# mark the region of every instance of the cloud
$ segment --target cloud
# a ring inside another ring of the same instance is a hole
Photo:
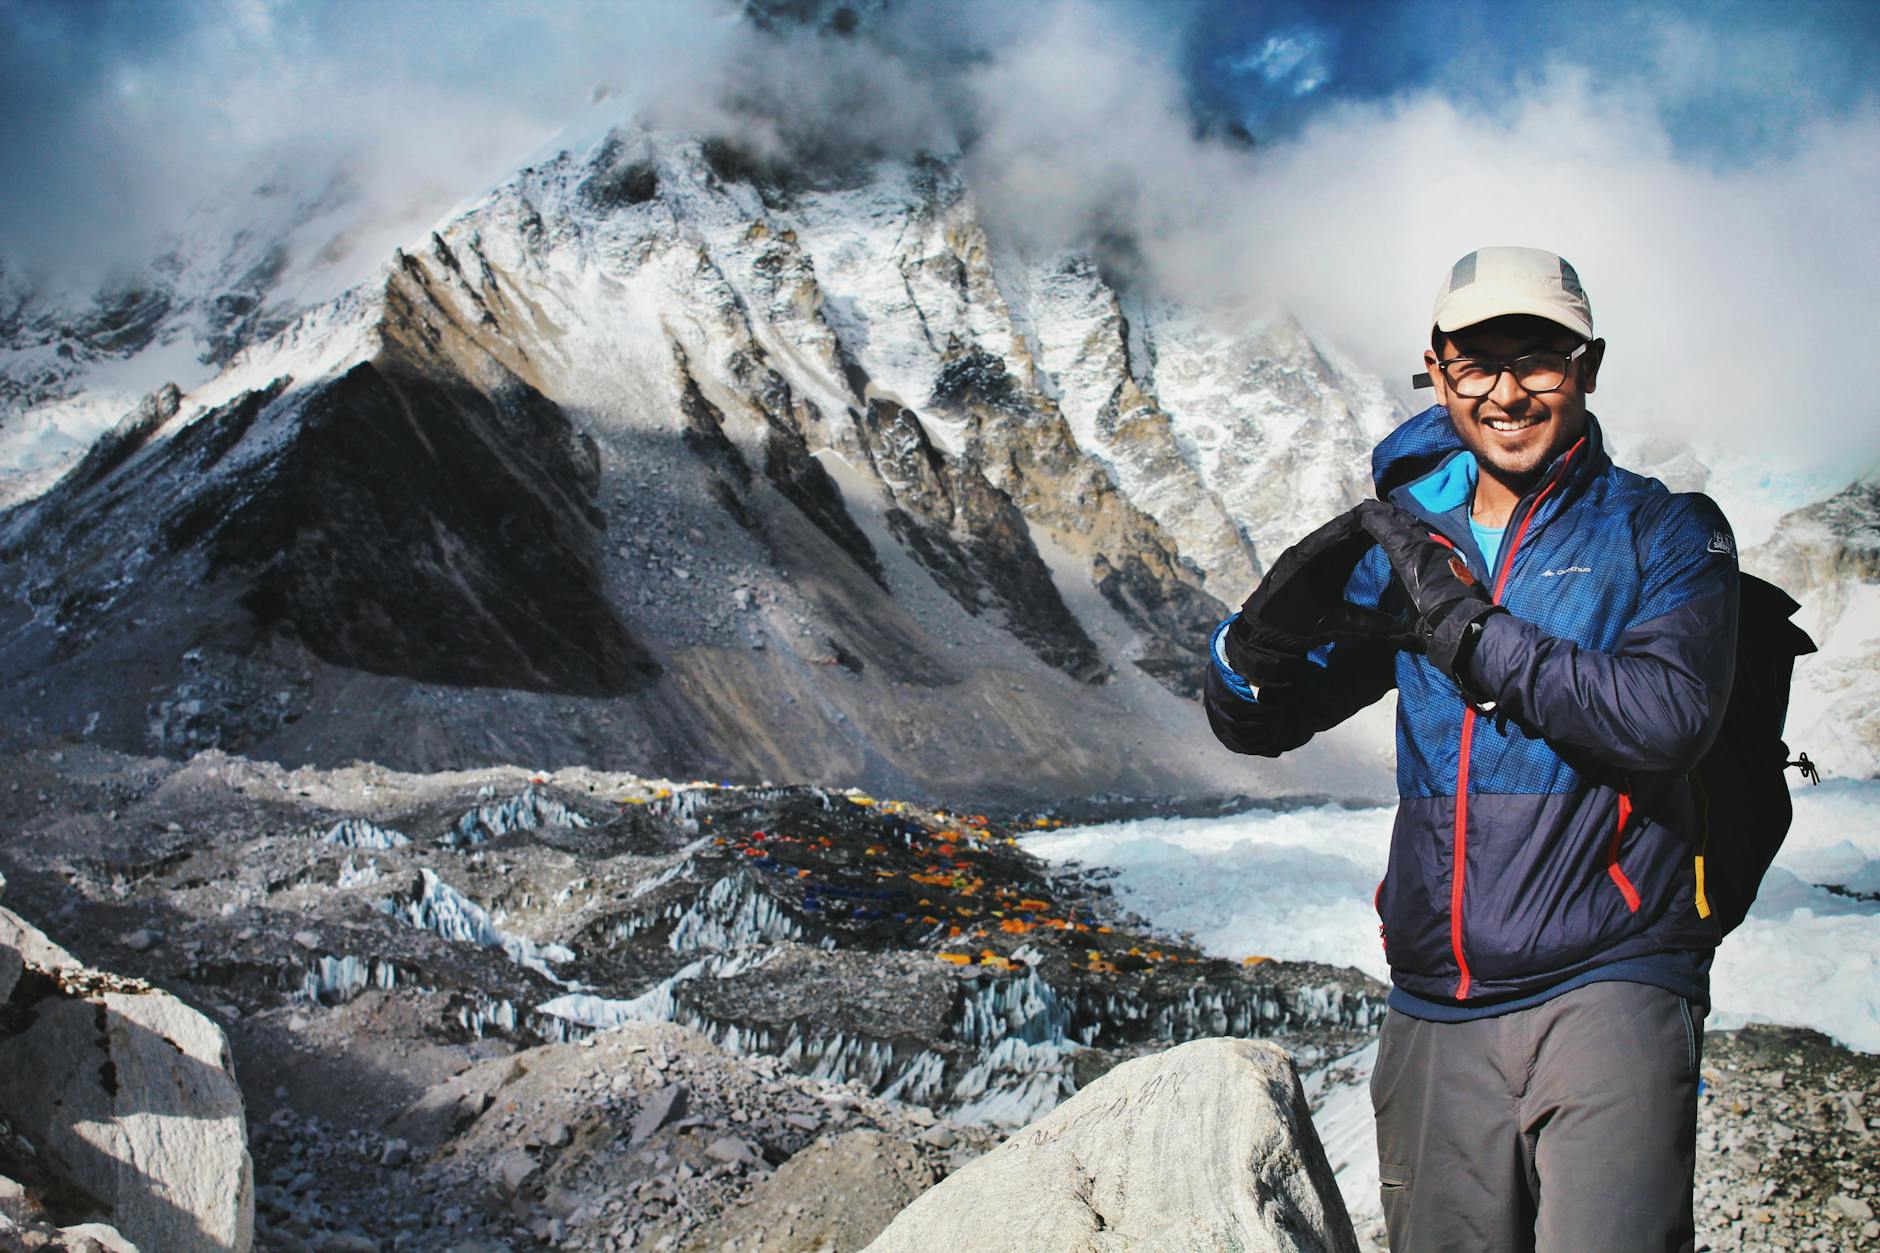
[[[1295,97],[1308,95],[1325,85],[1332,76],[1329,42],[1323,33],[1309,28],[1294,28],[1269,35],[1257,49],[1226,61],[1226,68],[1232,73],[1257,75],[1267,85]]]
[[[1570,258],[1589,287],[1598,331],[1612,344],[1596,407],[1625,443],[1662,433],[1719,448],[1753,449],[1789,465],[1833,459],[1858,470],[1880,458],[1880,412],[1846,382],[1880,311],[1880,247],[1868,225],[1880,186],[1880,108],[1814,124],[1784,154],[1725,169],[1681,158],[1652,102],[1631,91],[1605,92],[1583,68],[1558,67],[1533,80],[1516,109],[1494,115],[1461,108],[1433,90],[1327,113],[1289,143],[1267,150],[1257,172],[1237,190],[1258,209],[1258,229],[1237,237],[1239,276],[1395,380],[1417,367],[1436,285],[1450,260],[1486,243],[1546,247]]]
[[[0,132],[0,256],[50,272],[76,271],[91,279],[116,263],[142,261],[197,209],[265,184],[318,191],[338,177],[374,202],[367,215],[439,211],[508,168],[577,113],[603,83],[629,102],[676,101],[704,90],[693,85],[731,63],[748,30],[717,0],[640,0],[630,8],[577,0],[530,8],[469,0],[407,0],[395,5],[324,5],[275,0],[203,0],[180,6],[70,5],[43,0],[0,0],[0,100],[10,124]]]
[[[1528,69],[1493,98],[1451,90],[1446,78],[1367,99],[1343,99],[1321,108],[1295,134],[1248,150],[1196,132],[1185,82],[1165,46],[1141,41],[1126,9],[1068,3],[1006,47],[970,80],[980,125],[972,152],[973,183],[994,226],[1030,246],[1111,246],[1124,239],[1138,276],[1174,297],[1255,317],[1284,308],[1390,381],[1410,405],[1437,282],[1455,258],[1486,243],[1545,246],[1570,258],[1589,286],[1599,330],[1612,344],[1596,405],[1621,450],[1688,440],[1712,457],[1736,455],[1784,471],[1861,473],[1880,463],[1880,408],[1855,381],[1880,311],[1880,237],[1869,224],[1880,195],[1880,100],[1825,101],[1721,160],[1714,145],[1684,142],[1695,84],[1674,74],[1662,92],[1653,73],[1604,74],[1567,56]],[[1678,56],[1690,26],[1681,20],[1663,26],[1650,65]],[[1706,97],[1762,100],[1772,89],[1712,82]],[[1774,44],[1783,65],[1799,57],[1800,40]]]
[[[1254,10],[1222,0],[1063,0],[1021,7],[990,0],[917,0],[869,9],[859,34],[759,29],[726,0],[643,0],[629,8],[570,0],[542,7],[418,0],[383,7],[244,0],[94,10],[33,0],[0,0],[0,102],[13,123],[0,138],[0,255],[96,269],[107,257],[141,258],[198,203],[267,181],[321,188],[339,173],[379,218],[410,232],[518,163],[607,87],[610,108],[678,128],[730,135],[765,157],[830,160],[964,150],[973,189],[994,232],[1028,249],[1092,248],[1149,289],[1251,318],[1284,307],[1390,381],[1418,368],[1434,285],[1454,258],[1484,243],[1531,243],[1568,255],[1585,279],[1610,352],[1597,408],[1626,444],[1663,431],[1794,463],[1835,461],[1853,473],[1880,459],[1880,420],[1858,377],[1880,306],[1871,205],[1880,202],[1880,109],[1872,90],[1877,24],[1869,9],[1821,4],[1789,18],[1760,7],[1698,4],[1579,6],[1372,4],[1346,15],[1282,1]],[[1217,124],[1223,113],[1256,129],[1251,147]]]

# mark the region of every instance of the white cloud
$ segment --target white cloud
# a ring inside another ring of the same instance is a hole
[[[1485,244],[1523,244],[1548,248],[1570,258],[1588,286],[1598,331],[1612,344],[1595,407],[1624,441],[1657,431],[1795,461],[1818,460],[1827,449],[1853,473],[1880,455],[1880,406],[1856,384],[1870,327],[1880,318],[1880,247],[1870,226],[1872,205],[1880,200],[1880,110],[1864,110],[1845,122],[1823,121],[1804,133],[1792,153],[1722,170],[1679,159],[1647,99],[1600,90],[1583,71],[1561,68],[1536,79],[1515,110],[1497,117],[1464,110],[1432,93],[1331,112],[1286,145],[1267,150],[1257,173],[1240,189],[1261,219],[1237,260],[1240,281],[1290,307],[1391,379],[1417,368],[1436,284],[1452,259]]]
[[[1229,62],[1229,68],[1242,74],[1258,74],[1267,84],[1286,90],[1295,97],[1308,95],[1326,83],[1331,75],[1328,43],[1323,35],[1308,28],[1295,28],[1269,35],[1257,50]]]
[[[1819,119],[1760,155],[1718,165],[1675,144],[1661,100],[1635,76],[1612,85],[1570,63],[1536,71],[1504,110],[1457,103],[1439,85],[1372,102],[1328,105],[1296,136],[1249,153],[1195,135],[1173,59],[1140,43],[1110,10],[1070,3],[1007,48],[974,79],[982,126],[973,157],[976,186],[996,223],[1030,243],[1088,243],[1102,235],[1130,235],[1148,278],[1186,299],[1262,312],[1286,307],[1402,390],[1419,366],[1436,284],[1456,257],[1485,244],[1527,244],[1567,255],[1588,285],[1599,330],[1611,345],[1595,406],[1622,453],[1663,435],[1786,472],[1803,467],[1852,478],[1880,460],[1880,408],[1861,384],[1871,327],[1880,324],[1880,234],[1871,229],[1872,206],[1880,201],[1880,105]]]
[[[974,189],[995,228],[1032,247],[1114,245],[1150,284],[1251,316],[1281,306],[1396,383],[1418,367],[1434,285],[1454,258],[1485,243],[1525,243],[1561,251],[1583,275],[1610,352],[1596,408],[1625,444],[1657,431],[1699,436],[1776,461],[1836,461],[1852,477],[1880,457],[1880,418],[1861,377],[1871,327],[1880,323],[1880,246],[1870,220],[1880,197],[1880,105],[1835,113],[1717,165],[1672,134],[1748,80],[1808,101],[1806,40],[1762,40],[1756,55],[1669,19],[1641,42],[1654,71],[1602,74],[1569,62],[1539,68],[1493,111],[1456,97],[1467,76],[1447,70],[1428,86],[1366,103],[1323,101],[1299,133],[1249,150],[1198,135],[1184,70],[1195,7],[1071,0],[1021,9],[987,0],[893,6],[861,38],[759,35],[720,0],[670,0],[620,8],[566,4],[531,10],[453,6],[347,10],[373,18],[312,29],[302,10],[228,0],[228,21],[199,21],[165,58],[128,58],[83,107],[82,182],[135,223],[173,224],[193,201],[288,171],[316,180],[343,165],[388,219],[420,221],[503,173],[607,84],[619,104],[665,124],[733,134],[763,153],[809,143],[901,154],[967,144]],[[1246,71],[1322,96],[1333,34],[1300,26],[1271,33],[1245,61]],[[56,186],[36,221],[88,224],[85,212],[55,212]]]

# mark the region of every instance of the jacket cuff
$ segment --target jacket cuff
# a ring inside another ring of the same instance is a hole
[[[1217,625],[1210,638],[1208,648],[1210,664],[1221,681],[1235,696],[1250,703],[1257,703],[1259,690],[1228,664],[1225,652],[1225,636],[1236,618],[1231,616]]]
[[[1478,607],[1457,609],[1439,622],[1427,646],[1428,658],[1445,674],[1459,682],[1464,678],[1464,672],[1490,619],[1509,613],[1505,607],[1484,602]]]
[[[1506,672],[1511,660],[1510,651],[1523,652],[1528,647],[1523,622],[1504,609],[1500,612],[1477,619],[1481,627],[1460,657],[1453,677],[1475,703],[1492,705],[1499,699],[1507,678]]]

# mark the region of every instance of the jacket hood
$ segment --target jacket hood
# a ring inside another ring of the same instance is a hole
[[[1444,406],[1434,405],[1404,421],[1373,449],[1372,474],[1378,498],[1387,499],[1392,491],[1435,470],[1452,453],[1467,451]],[[1596,418],[1588,412],[1581,451],[1567,470],[1570,477],[1581,482],[1607,463],[1603,447],[1603,434]],[[1539,479],[1544,482],[1558,472],[1560,457],[1556,457]]]

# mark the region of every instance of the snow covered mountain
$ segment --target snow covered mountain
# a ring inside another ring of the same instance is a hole
[[[1214,748],[1193,704],[1197,642],[1283,544],[1363,493],[1364,452],[1400,414],[1382,390],[1288,320],[1249,326],[1141,297],[1086,255],[1023,256],[988,235],[957,161],[883,161],[810,178],[715,139],[651,133],[628,123],[559,144],[337,297],[303,302],[341,267],[294,266],[255,230],[221,231],[230,253],[124,297],[119,338],[65,324],[21,295],[7,325],[7,431],[75,412],[125,364],[196,354],[209,377],[155,390],[96,443],[35,444],[38,477],[15,475],[17,506],[0,520],[0,686],[26,729],[172,753],[213,745],[301,761],[370,758],[424,769],[487,760],[588,761],[752,777],[809,777],[920,791],[991,788],[1022,795],[1290,788],[1370,794],[1386,786],[1367,734],[1316,760],[1257,771]],[[304,232],[319,204],[282,212]]]
[[[1381,385],[1284,315],[1258,323],[1149,296],[1096,254],[1024,252],[986,227],[958,157],[786,164],[718,139],[609,119],[548,144],[530,163],[396,248],[341,181],[310,197],[271,186],[210,212],[145,273],[79,299],[0,277],[0,620],[0,690],[28,734],[88,734],[121,749],[178,753],[211,746],[321,764],[362,757],[419,770],[513,759],[754,778],[812,778],[916,794],[1045,796],[1286,790],[1388,796],[1389,727],[1381,708],[1295,762],[1246,763],[1218,750],[1193,704],[1197,642],[1286,543],[1364,494],[1368,449],[1403,414]],[[1745,561],[1796,592],[1823,653],[1802,663],[1791,737],[1837,775],[1880,771],[1872,560],[1872,484],[1792,515]],[[1709,472],[1688,456],[1664,468],[1674,487],[1699,486]]]

